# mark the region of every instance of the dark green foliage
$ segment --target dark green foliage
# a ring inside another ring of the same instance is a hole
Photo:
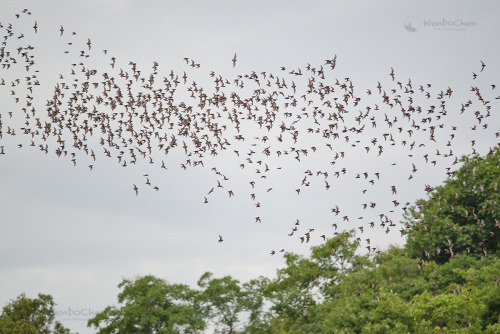
[[[443,185],[435,188],[429,195],[429,199],[420,201],[416,206],[412,207],[404,222],[409,228],[405,250],[410,256],[427,259],[431,259],[439,263],[444,263],[454,256],[463,252],[474,255],[478,257],[497,253],[500,239],[500,149],[496,147],[484,157],[476,156],[462,158],[463,166],[454,173],[452,178],[446,180]]]

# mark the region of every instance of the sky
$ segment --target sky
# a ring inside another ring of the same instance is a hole
[[[210,94],[214,92],[212,71],[230,81],[223,90],[228,98],[233,90],[244,98],[260,87],[246,79],[244,89],[235,86],[238,75],[271,73],[297,85],[297,100],[308,84],[307,66],[325,69],[326,78],[315,83],[352,82],[359,105],[350,102],[344,125],[339,126],[340,140],[330,141],[306,130],[315,127],[312,115],[314,105],[324,106],[317,99],[294,108],[281,102],[282,111],[298,115],[306,111],[297,127],[302,133],[297,144],[288,136],[278,143],[281,122],[292,123],[281,115],[270,132],[251,122],[242,123],[241,132],[246,141],[235,140],[236,132],[225,119],[231,146],[216,156],[205,155],[204,166],[181,168],[187,161],[181,144],[167,156],[154,153],[155,165],[142,159],[124,169],[115,156],[108,158],[103,153],[97,133],[87,144],[96,151],[96,161],[80,150],[76,163],[55,154],[55,138],[47,140],[48,153],[30,145],[31,139],[21,133],[25,121],[21,103],[14,103],[11,89],[24,101],[25,92],[9,86],[14,79],[27,77],[24,67],[0,68],[0,78],[5,78],[6,86],[0,86],[0,115],[5,127],[0,143],[5,152],[0,161],[0,306],[24,292],[29,298],[43,292],[54,296],[59,320],[74,332],[95,333],[85,326],[89,316],[116,302],[120,280],[148,274],[193,286],[204,272],[211,271],[218,277],[229,275],[243,282],[261,276],[272,277],[284,263],[281,250],[307,255],[310,247],[344,229],[356,229],[361,239],[371,238],[371,246],[383,251],[391,244],[404,245],[399,224],[387,234],[377,221],[381,211],[397,224],[402,218],[404,204],[425,197],[425,185],[440,185],[455,157],[475,151],[483,155],[499,142],[498,89],[491,89],[500,76],[499,4],[495,1],[314,1],[182,1],[119,1],[115,0],[67,1],[3,1],[0,18],[2,37],[8,24],[12,22],[14,35],[24,34],[23,39],[10,39],[9,49],[24,41],[34,47],[35,64],[29,73],[35,72],[41,83],[32,94],[38,117],[47,121],[46,103],[53,98],[55,85],[64,81],[71,86],[73,64],[83,63],[86,68],[118,77],[119,68],[132,72],[129,62],[134,62],[147,80],[154,62],[158,62],[157,81],[174,71],[180,78],[185,71],[190,81],[178,88],[177,101],[191,101],[187,87],[192,80]],[[404,95],[396,82],[406,84],[410,78],[415,91],[414,106],[420,105],[425,114],[432,104],[439,110],[439,92],[452,88],[452,97],[445,97],[447,114],[434,123],[438,128],[435,142],[429,141],[429,133],[424,131],[407,138],[408,121],[403,123],[401,112],[382,103],[377,87],[379,81],[386,92]],[[358,135],[341,133],[343,127],[358,127],[355,116],[378,103],[377,128],[366,118],[366,130]],[[487,129],[480,125],[472,113],[485,110],[470,87],[478,87],[491,106]],[[382,156],[370,141],[376,137],[382,145],[384,132],[394,134],[395,146],[386,140]],[[309,149],[296,160],[293,153],[278,158],[274,151],[293,151],[291,147]],[[394,128],[384,127],[384,118],[400,117]],[[452,125],[458,127],[452,146],[446,146]],[[309,229],[314,229],[309,243],[299,241]],[[436,149],[445,154],[453,148],[453,157],[436,157]],[[362,203],[378,202],[376,209],[363,209]],[[460,114],[461,104],[473,100],[466,113]],[[436,166],[424,162],[425,153],[437,161]],[[324,62],[337,56],[334,70]],[[7,125],[16,130],[17,136],[5,134]],[[372,185],[367,182],[378,172],[382,176]],[[298,219],[300,223],[294,235],[288,236]],[[335,152],[345,152],[345,158],[334,159]],[[269,146],[273,154],[268,158],[262,151]],[[338,217],[330,210],[337,206],[342,209]],[[411,141],[418,142],[413,152],[408,150]],[[116,58],[115,68],[110,68],[111,56]],[[417,89],[422,84],[430,98]],[[333,96],[344,98],[338,87]],[[64,139],[70,142],[73,136],[65,132]],[[158,191],[145,184],[147,177]],[[367,227],[370,221],[377,222],[374,229]],[[392,193],[392,184],[397,186],[397,194]],[[317,171],[330,173],[327,179]],[[299,69],[307,75],[292,74]],[[90,57],[80,57],[82,49]],[[35,20],[39,31],[33,34]],[[391,80],[391,67],[397,79]],[[163,159],[168,170],[160,168]],[[200,67],[190,67],[191,60]],[[25,7],[31,14],[21,13]]]

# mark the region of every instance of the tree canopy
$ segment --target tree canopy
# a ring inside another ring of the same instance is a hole
[[[412,207],[406,217],[405,224],[409,229],[408,233],[409,237],[404,249],[412,256],[435,260],[439,263],[444,263],[457,254],[464,252],[479,256],[484,256],[497,253],[500,240],[500,193],[499,189],[500,181],[500,148],[494,147],[485,157],[475,156],[462,158],[463,165],[446,180],[443,185],[437,187],[430,193],[428,200],[419,200],[416,206]]]
[[[142,333],[146,334],[153,333],[198,333],[206,327],[203,318],[204,312],[198,305],[195,292],[186,285],[178,284],[169,284],[165,280],[148,275],[131,280],[125,279],[117,286],[122,289],[118,296],[118,302],[123,305],[119,308],[110,306],[88,321],[88,325],[96,327],[99,333],[105,334],[120,333]]]
[[[70,330],[66,328],[59,322],[55,320],[55,313],[54,308],[55,304],[52,296],[44,294],[39,294],[37,298],[27,298],[24,293],[12,300],[4,307],[0,316],[0,333],[5,334],[70,334]]]

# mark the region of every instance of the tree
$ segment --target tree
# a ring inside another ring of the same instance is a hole
[[[205,328],[204,313],[197,303],[197,292],[192,290],[188,286],[180,284],[170,284],[163,280],[149,275],[132,280],[125,279],[117,286],[122,289],[118,296],[118,302],[124,305],[119,308],[110,305],[104,310],[88,321],[88,327],[93,326],[97,328],[99,334],[124,333],[142,333],[146,334],[161,333],[165,334],[176,333],[199,333]]]
[[[495,146],[485,157],[475,156],[461,158],[463,166],[451,174],[451,178],[446,180],[443,186],[439,186],[429,193],[429,199],[417,201],[417,206],[413,206],[403,222],[409,230],[405,250],[410,256],[435,260],[438,263],[443,263],[461,252],[465,252],[479,256],[484,256],[497,253],[500,242],[500,149]]]
[[[243,332],[249,334],[262,334],[271,333],[270,320],[272,315],[266,302],[268,301],[264,293],[268,279],[264,277],[260,277],[257,279],[253,279],[248,282],[244,283],[242,287],[245,292],[246,296],[243,300],[246,309],[249,313],[248,317],[248,321],[245,326]]]
[[[278,309],[274,306],[275,316],[271,321],[272,332],[281,334],[298,333],[406,333],[479,333],[485,331],[493,334],[495,326],[499,328],[500,312],[498,308],[500,292],[499,279],[500,262],[491,254],[482,258],[465,253],[457,255],[449,261],[440,265],[433,261],[411,258],[400,248],[393,246],[368,260],[363,259],[344,273],[336,276],[332,284],[326,286],[323,300],[318,300],[305,308],[297,307]],[[274,305],[284,305],[279,298],[293,295],[293,289],[275,293]]]
[[[271,310],[278,316],[272,322],[273,332],[281,333],[296,332],[323,333],[324,329],[321,323],[325,311],[322,307],[322,302],[334,297],[339,282],[346,276],[369,263],[368,257],[356,254],[360,241],[354,238],[356,232],[352,230],[340,234],[333,238],[326,240],[324,244],[317,246],[311,247],[311,254],[309,258],[291,253],[285,253],[286,267],[277,270],[277,277],[266,284],[265,294],[272,302]]]
[[[0,315],[0,333],[5,334],[70,334],[70,330],[66,328],[59,322],[55,320],[54,302],[52,295],[38,294],[38,298],[31,299],[26,297],[24,293],[7,304]]]
[[[356,251],[360,242],[354,238],[356,231],[352,230],[340,234],[333,238],[326,240],[324,244],[312,247],[310,259],[291,253],[284,253],[286,267],[277,270],[277,277],[266,286],[266,295],[273,300],[274,304],[272,308],[275,312],[282,314],[284,313],[293,318],[299,317],[305,308],[309,307],[326,297],[331,297],[330,288],[336,284],[341,276],[347,274],[368,261],[366,256],[357,255]]]
[[[260,286],[261,280],[253,280],[240,286],[240,282],[230,276],[226,276],[221,278],[213,278],[213,273],[207,272],[200,277],[197,285],[202,289],[200,293],[200,300],[203,305],[208,311],[208,317],[214,320],[219,332],[224,333],[237,333],[240,326],[244,328],[244,333],[264,333],[269,329],[263,318],[263,307],[264,299],[262,295]],[[243,316],[248,316],[248,321],[242,321]]]

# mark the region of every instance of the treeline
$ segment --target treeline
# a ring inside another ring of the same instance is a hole
[[[490,333],[500,331],[500,263],[497,258],[500,235],[500,150],[496,147],[485,156],[464,157],[462,167],[452,173],[442,186],[434,188],[428,187],[428,198],[419,200],[407,213],[401,223],[401,233],[407,235],[407,242],[403,248],[393,247],[381,252],[365,254],[359,249],[361,240],[353,230],[344,232],[318,246],[312,247],[309,257],[285,252],[285,266],[277,270],[275,278],[260,277],[243,283],[229,276],[218,278],[207,272],[201,276],[196,287],[170,283],[161,278],[146,276],[123,280],[119,285],[118,306],[109,306],[87,322],[99,333],[202,333],[208,328],[214,328],[217,333]],[[71,333],[55,320],[52,297],[43,294],[33,300],[21,295],[3,308],[0,318],[0,333]]]

